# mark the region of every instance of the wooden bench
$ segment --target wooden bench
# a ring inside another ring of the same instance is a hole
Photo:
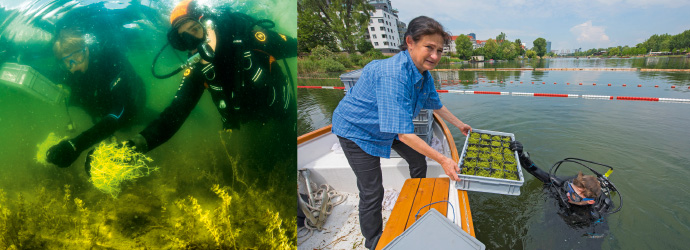
[[[453,191],[456,189],[449,189],[450,181],[448,178],[415,178],[406,180],[381,236],[377,245],[376,249],[382,249],[405,230],[410,227],[413,223],[431,208],[435,209],[444,215],[447,215],[448,203],[441,202],[425,207],[424,206],[439,201],[449,200],[449,190]],[[457,190],[459,203],[452,206],[461,210],[460,215],[456,215],[462,222],[462,229],[471,235],[475,236],[469,204],[466,191]],[[419,216],[415,217],[419,210]]]

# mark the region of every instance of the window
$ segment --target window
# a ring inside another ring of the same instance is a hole
[[[384,20],[382,19],[378,19],[378,23],[384,23]]]
[[[388,42],[383,42],[383,45],[388,45]]]
[[[370,27],[371,32],[372,31],[375,31],[375,28],[374,27]]]
[[[375,40],[377,37],[374,33],[372,36]]]
[[[385,27],[381,26],[380,29],[381,31],[385,31]]]
[[[379,43],[377,42],[374,43],[375,46],[379,46]]]
[[[386,34],[382,34],[381,36],[382,38],[386,38],[388,36]]]

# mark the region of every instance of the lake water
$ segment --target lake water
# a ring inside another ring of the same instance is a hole
[[[93,126],[93,118],[80,107],[66,107],[64,103],[53,104],[34,97],[24,89],[4,82],[0,84],[0,159],[4,160],[0,166],[0,249],[169,249],[252,248],[275,249],[274,243],[282,242],[295,247],[296,138],[296,56],[285,60],[278,58],[271,70],[283,70],[288,103],[285,109],[270,113],[281,119],[245,120],[241,127],[230,132],[223,130],[221,117],[209,94],[205,93],[177,133],[168,141],[146,154],[153,160],[149,165],[159,169],[150,175],[122,185],[122,192],[115,198],[96,189],[84,171],[87,148],[68,169],[36,162],[37,148],[51,132],[61,137],[73,138]],[[73,14],[86,13],[90,21],[71,20],[86,29],[114,34],[116,39],[108,42],[117,46],[142,79],[146,93],[146,110],[133,125],[119,130],[114,135],[118,141],[131,139],[172,102],[180,84],[182,73],[163,80],[153,78],[151,64],[157,53],[167,43],[166,34],[170,27],[169,16],[176,1],[68,1],[3,1],[0,5],[0,63],[14,63],[30,66],[55,84],[59,84],[67,72],[59,67],[51,49],[57,22]],[[268,19],[276,24],[272,30],[296,39],[296,1],[262,1],[203,1],[211,10],[218,11],[221,3],[234,11],[260,19]],[[159,74],[176,69],[187,56],[168,47],[161,55],[156,67]],[[105,25],[115,30],[98,30],[99,25]],[[283,50],[297,50],[286,45]],[[74,130],[66,129],[72,123]]]
[[[513,133],[537,165],[547,170],[556,162],[568,157],[575,157],[609,165],[615,168],[610,178],[619,190],[623,200],[623,210],[608,217],[609,233],[603,240],[588,240],[581,237],[582,232],[566,225],[555,213],[554,201],[544,190],[541,182],[527,174],[519,196],[512,196],[470,192],[470,201],[477,238],[490,249],[660,249],[684,249],[690,242],[690,202],[688,202],[690,187],[685,177],[690,175],[690,103],[675,103],[502,95],[480,95],[440,93],[441,100],[450,111],[473,128]],[[690,72],[600,71],[492,71],[486,72],[458,71],[442,72],[432,72],[435,79],[456,81],[449,83],[436,82],[436,89],[591,95],[669,98],[690,99]],[[332,112],[344,95],[343,90],[311,89],[298,89],[298,133],[302,134],[329,124]],[[688,68],[688,58],[632,58],[628,59],[554,59],[526,63],[553,68],[630,68]],[[299,85],[326,86],[343,86],[338,80],[300,79]],[[467,64],[462,67],[508,68],[525,67],[525,63],[499,62],[492,65],[485,62],[483,66]],[[459,150],[463,147],[465,138],[456,127],[450,128]],[[559,175],[574,174],[583,169],[561,168]]]

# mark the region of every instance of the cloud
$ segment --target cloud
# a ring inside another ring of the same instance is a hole
[[[593,26],[591,20],[586,22],[575,26],[570,29],[570,32],[577,37],[577,42],[581,43],[602,44],[610,42],[609,36],[605,32],[605,28],[601,26]]]

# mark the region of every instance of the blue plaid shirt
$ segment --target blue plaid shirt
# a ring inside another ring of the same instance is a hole
[[[374,61],[365,66],[360,77],[355,85],[341,101],[333,113],[332,122],[332,132],[337,135],[353,141],[368,154],[389,159],[393,140],[397,138],[397,134],[414,134],[414,126],[412,119],[418,115],[421,109],[440,109],[442,106],[431,75],[427,70],[421,75],[410,56],[408,51],[403,51],[388,59]]]

